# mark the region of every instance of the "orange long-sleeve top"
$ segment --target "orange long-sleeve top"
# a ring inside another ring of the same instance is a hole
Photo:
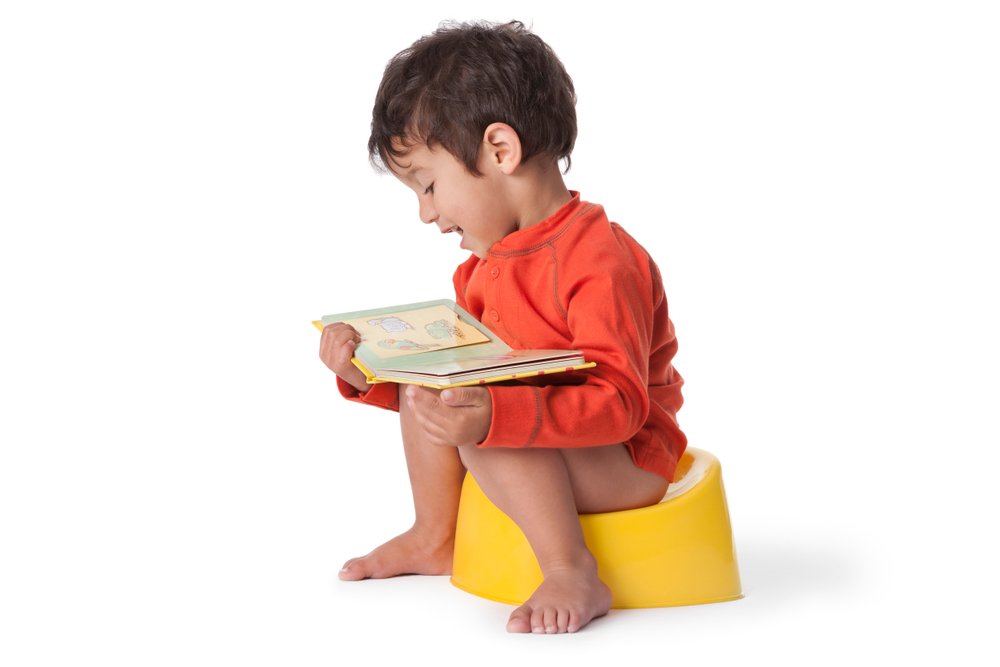
[[[575,191],[571,201],[540,223],[513,233],[491,247],[485,260],[472,256],[453,275],[457,302],[515,349],[543,348],[580,350],[597,367],[576,373],[547,376],[530,383],[488,385],[494,410],[489,434],[479,447],[581,447],[625,443],[637,466],[672,480],[677,463],[686,448],[686,438],[677,423],[676,414],[682,403],[682,378],[672,365],[677,343],[658,269],[646,251],[617,224],[609,221],[602,207],[582,201]],[[398,410],[397,385],[375,385],[363,396],[341,381],[341,391],[347,398]]]

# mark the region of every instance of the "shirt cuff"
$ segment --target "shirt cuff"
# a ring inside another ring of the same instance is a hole
[[[541,387],[521,385],[517,386],[489,387],[492,403],[492,415],[489,433],[479,447],[529,447],[533,445],[542,424],[542,402]]]
[[[337,385],[342,396],[349,400],[390,410],[398,411],[399,407],[398,400],[398,385],[394,383],[379,383],[371,385],[367,392],[362,393],[338,376]]]

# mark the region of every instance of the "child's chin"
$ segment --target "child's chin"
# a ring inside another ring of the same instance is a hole
[[[476,247],[471,243],[467,243],[464,236],[460,246],[461,248],[470,252],[480,259],[486,259],[487,252]]]

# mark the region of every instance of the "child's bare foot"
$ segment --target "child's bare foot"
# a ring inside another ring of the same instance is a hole
[[[527,632],[553,634],[577,631],[595,618],[605,615],[611,607],[612,596],[610,589],[597,577],[596,564],[581,567],[549,568],[544,580],[529,599],[512,613],[507,625],[508,632]]]
[[[414,528],[411,529],[381,545],[365,556],[351,559],[346,562],[339,573],[339,578],[348,582],[370,578],[386,578],[406,574],[442,575],[451,573],[454,542],[454,537],[436,538],[426,535]]]

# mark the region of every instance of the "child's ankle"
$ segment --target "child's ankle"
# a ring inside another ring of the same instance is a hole
[[[597,571],[597,561],[589,550],[585,549],[575,554],[565,555],[555,558],[549,559],[543,562],[539,560],[539,566],[542,571],[543,575],[547,575],[551,572],[572,571]]]

